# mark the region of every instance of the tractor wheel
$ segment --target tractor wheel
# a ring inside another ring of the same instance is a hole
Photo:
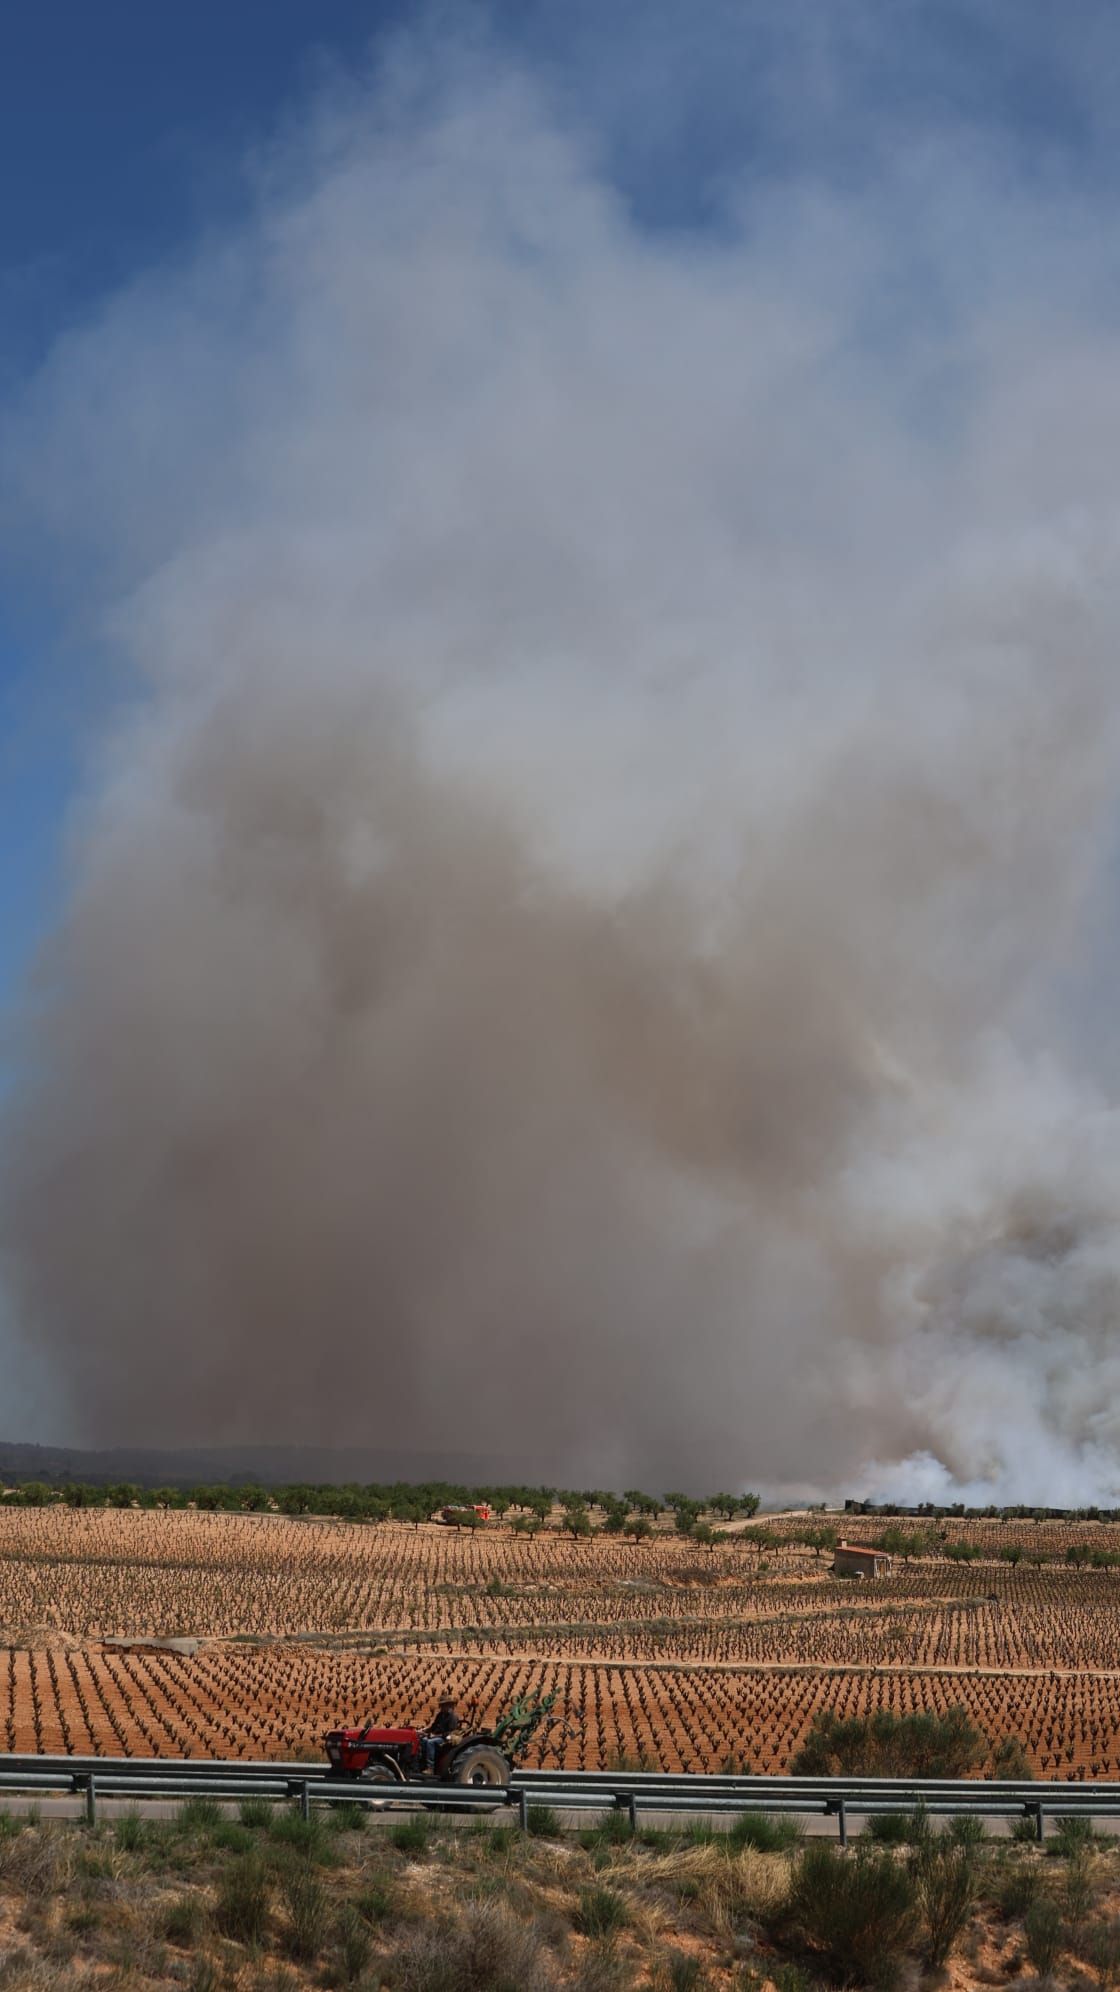
[[[452,1768],[452,1781],[457,1785],[479,1787],[503,1787],[508,1784],[511,1773],[510,1763],[500,1750],[490,1745],[478,1745],[467,1748],[455,1761]]]
[[[405,1781],[389,1761],[383,1758],[372,1758],[361,1775],[362,1782],[397,1786]]]

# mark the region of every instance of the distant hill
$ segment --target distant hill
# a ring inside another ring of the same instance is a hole
[[[513,1464],[474,1455],[387,1451],[376,1447],[339,1449],[304,1446],[226,1446],[168,1450],[127,1447],[99,1450],[0,1441],[0,1477],[8,1481],[42,1480],[53,1485],[70,1481],[99,1485],[125,1480],[144,1486],[279,1484],[304,1482],[322,1484],[450,1481],[470,1485],[498,1483],[529,1484],[556,1480],[542,1462]]]

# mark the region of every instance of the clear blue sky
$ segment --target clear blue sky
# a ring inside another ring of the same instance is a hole
[[[548,80],[569,114],[597,130],[618,182],[650,227],[707,226],[730,171],[867,176],[898,134],[957,126],[964,142],[1008,148],[1018,174],[1081,176],[1096,189],[1115,184],[1120,153],[1120,18],[1109,0],[1058,10],[1043,0],[875,0],[834,8],[817,0],[700,0],[696,6],[597,0],[501,0],[485,17]],[[240,197],[242,159],[310,93],[324,68],[350,71],[375,55],[389,33],[422,17],[406,0],[195,0],[191,6],[123,0],[46,0],[7,10],[0,45],[0,403],[12,403],[55,342],[96,310],[97,302],[222,218]],[[59,880],[59,832],[78,771],[84,725],[102,693],[89,657],[74,654],[49,576],[6,572],[0,607],[0,1007],[49,914]]]

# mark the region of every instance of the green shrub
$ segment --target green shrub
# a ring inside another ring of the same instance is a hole
[[[183,1801],[177,1809],[176,1822],[180,1830],[185,1833],[208,1833],[221,1822],[223,1816],[221,1807],[215,1800],[201,1796],[193,1796]]]
[[[1039,1869],[1032,1864],[1016,1860],[1004,1872],[997,1893],[997,1907],[1005,1920],[1014,1921],[1025,1916],[1039,1895],[1041,1880]]]
[[[1039,1978],[1046,1979],[1052,1975],[1063,1949],[1063,1920],[1059,1905],[1052,1897],[1040,1894],[1030,1906],[1024,1922],[1026,1952],[1028,1960]]]
[[[270,1827],[275,1809],[271,1800],[252,1797],[241,1801],[238,1808],[239,1821],[245,1828],[253,1830],[266,1830]]]
[[[332,1806],[330,1812],[330,1827],[337,1832],[356,1832],[363,1831],[367,1824],[368,1815],[366,1806],[351,1801]]]
[[[868,1815],[865,1830],[866,1838],[877,1844],[900,1846],[906,1844],[908,1839],[908,1816],[900,1812],[885,1812]]]
[[[1096,1903],[1096,1889],[1093,1877],[1091,1855],[1087,1849],[1079,1849],[1071,1856],[1068,1862],[1061,1894],[1062,1908],[1071,1939],[1076,1945],[1084,1935],[1085,1928]]]
[[[391,1843],[400,1852],[411,1855],[424,1854],[428,1848],[430,1833],[430,1823],[425,1815],[417,1813],[394,1825],[390,1832]]]
[[[280,1891],[287,1918],[283,1936],[284,1947],[289,1957],[300,1963],[310,1963],[318,1956],[325,1940],[328,1907],[326,1894],[321,1881],[312,1866],[300,1859],[295,1859],[281,1872]]]
[[[237,1821],[224,1818],[209,1836],[211,1848],[230,1853],[242,1854],[250,1851],[255,1843],[253,1832]]]
[[[624,1898],[615,1891],[602,1886],[581,1890],[573,1920],[578,1931],[585,1936],[599,1939],[613,1936],[626,1926],[630,1916]]]
[[[733,1848],[750,1847],[762,1852],[785,1852],[800,1844],[803,1837],[802,1824],[793,1817],[767,1814],[755,1811],[746,1811],[732,1823],[727,1835],[728,1842]]]
[[[123,1851],[134,1852],[140,1849],[146,1839],[146,1824],[138,1809],[133,1808],[120,1815],[113,1823],[113,1834],[116,1845]]]
[[[321,1865],[329,1865],[334,1861],[335,1854],[322,1818],[316,1814],[306,1818],[296,1811],[278,1811],[270,1824],[270,1837],[274,1843]]]
[[[925,1950],[928,1963],[937,1971],[944,1965],[954,1944],[971,1919],[977,1895],[975,1858],[971,1848],[952,1844],[948,1839],[930,1839],[920,1845],[913,1858],[913,1873],[925,1929]]]
[[[206,1920],[205,1905],[199,1896],[185,1893],[165,1908],[161,1921],[161,1932],[164,1939],[180,1948],[189,1950],[196,1948]]]
[[[816,1992],[815,1983],[800,1965],[790,1960],[772,1970],[771,1975],[775,1992]]]
[[[1102,1992],[1114,1992],[1120,1984],[1120,1920],[1114,1918],[1097,1924],[1087,1932],[1083,1947],[1083,1953],[1092,1967]]]
[[[1010,1736],[1001,1740],[991,1754],[991,1775],[995,1780],[1015,1782],[1027,1782],[1033,1780],[1034,1772],[1021,1740],[1017,1737]]]
[[[1038,1836],[1037,1823],[1034,1817],[1027,1815],[1014,1822],[1011,1833],[1011,1838],[1015,1843],[1032,1845],[1036,1843]]]
[[[479,1840],[489,1854],[498,1855],[507,1853],[513,1845],[517,1836],[516,1829],[508,1825],[492,1826],[480,1820],[471,1827],[470,1838]]]
[[[1047,1842],[1047,1852],[1053,1856],[1069,1858],[1074,1857],[1091,1847],[1095,1838],[1093,1823],[1088,1816],[1067,1816],[1058,1820],[1055,1830]]]
[[[949,1821],[946,1831],[948,1838],[952,1844],[964,1847],[977,1847],[985,1841],[986,1831],[983,1819],[976,1814],[966,1813],[953,1816]]]
[[[543,1838],[558,1838],[562,1830],[559,1817],[554,1808],[544,1805],[532,1805],[527,1808],[527,1830],[531,1836]]]
[[[956,1707],[941,1715],[921,1711],[899,1717],[884,1709],[865,1717],[840,1718],[832,1711],[823,1711],[815,1718],[803,1744],[789,1765],[794,1776],[863,1776],[933,1778],[960,1778],[982,1761],[988,1750],[983,1737],[972,1725],[964,1708]]]
[[[355,1898],[353,1907],[367,1924],[375,1926],[385,1921],[393,1911],[394,1895],[391,1883],[384,1877],[368,1881]]]
[[[702,1959],[695,1954],[674,1950],[664,1952],[659,1961],[655,1983],[659,1992],[705,1992],[712,1982]]]
[[[793,1920],[810,1948],[821,1955],[840,1984],[885,1987],[894,1983],[919,1930],[919,1914],[916,1886],[911,1874],[887,1853],[860,1844],[845,1855],[827,1842],[810,1843],[801,1857],[792,1884],[790,1904]]]
[[[344,1904],[339,1913],[337,1925],[337,1938],[343,1978],[349,1984],[361,1978],[369,1962],[372,1949],[372,1937],[369,1923],[352,1904]]]
[[[214,1921],[223,1935],[247,1945],[259,1945],[263,1940],[268,1930],[270,1911],[270,1883],[258,1855],[240,1856],[229,1863],[220,1878],[214,1908]]]
[[[595,1826],[581,1830],[578,1836],[579,1845],[589,1852],[630,1842],[634,1836],[627,1812],[611,1811]]]

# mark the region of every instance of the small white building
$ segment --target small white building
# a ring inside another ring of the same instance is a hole
[[[832,1569],[834,1574],[852,1577],[872,1579],[891,1574],[892,1560],[888,1553],[867,1545],[856,1545],[840,1542],[836,1548]]]

